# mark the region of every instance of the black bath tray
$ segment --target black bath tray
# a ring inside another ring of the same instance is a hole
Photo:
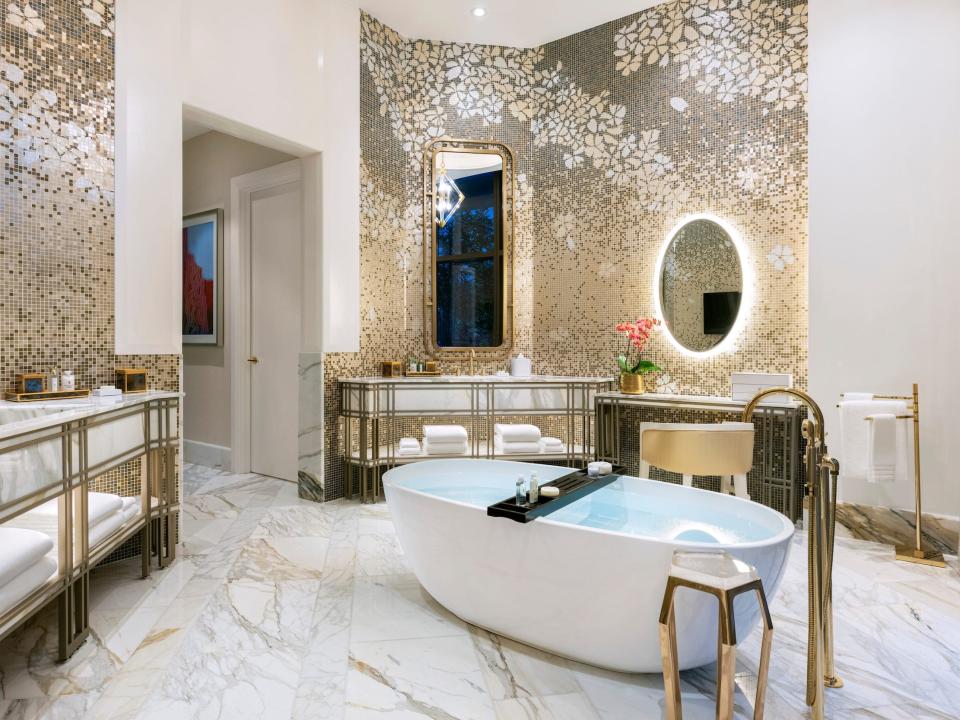
[[[621,475],[623,468],[616,466],[611,474],[591,478],[585,470],[579,470],[557,479],[543,484],[539,487],[557,487],[561,491],[558,497],[546,498],[541,495],[538,502],[518,505],[514,496],[489,506],[487,510],[487,516],[507,518],[520,523],[529,523],[537,518],[546,516],[593,492],[615,482]]]

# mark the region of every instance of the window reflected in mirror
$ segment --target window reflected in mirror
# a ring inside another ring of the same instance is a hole
[[[428,280],[433,290],[426,303],[432,307],[433,351],[504,348],[509,330],[508,310],[509,270],[509,238],[511,234],[505,215],[506,200],[513,200],[508,188],[505,148],[496,146],[473,149],[464,141],[454,147],[440,146],[432,152],[427,198],[432,219],[430,256],[432,271]]]

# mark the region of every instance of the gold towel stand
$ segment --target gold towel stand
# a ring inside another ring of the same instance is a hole
[[[914,546],[897,544],[894,557],[898,560],[940,567],[946,566],[942,553],[928,548],[923,548],[922,535],[921,476],[920,467],[920,417],[918,384],[914,383],[912,387],[912,396],[882,395],[874,395],[874,399],[906,400],[909,404],[909,414],[896,416],[897,419],[912,419],[914,436],[915,526]],[[873,420],[868,416],[867,421]]]

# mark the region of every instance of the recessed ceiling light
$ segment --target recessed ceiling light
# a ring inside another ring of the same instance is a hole
[[[483,17],[486,13],[485,8],[481,7],[476,7],[472,9],[472,14],[476,17]]]

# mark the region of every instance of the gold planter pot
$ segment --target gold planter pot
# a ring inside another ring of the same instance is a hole
[[[620,380],[620,388],[622,393],[639,395],[645,392],[644,376],[640,374],[621,373]]]

